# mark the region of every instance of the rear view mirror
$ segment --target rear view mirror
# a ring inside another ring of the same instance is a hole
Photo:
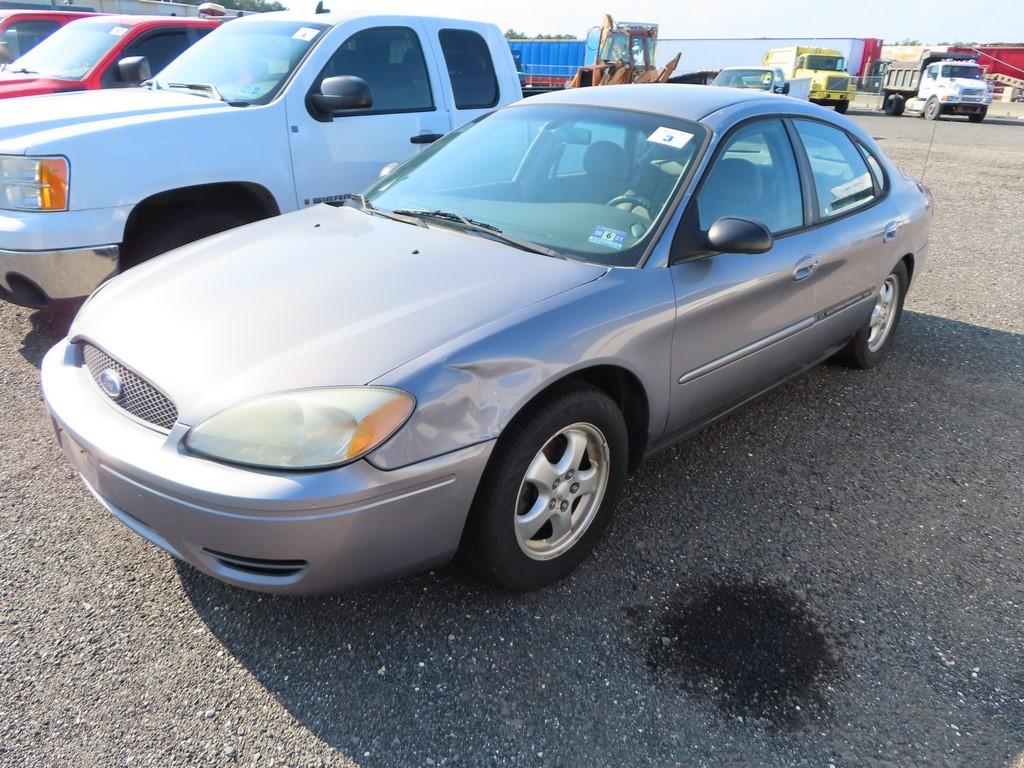
[[[123,58],[119,60],[117,65],[120,78],[122,82],[129,85],[136,86],[151,78],[150,66],[148,60],[145,56],[133,56]]]
[[[324,79],[318,93],[311,94],[311,101],[316,110],[328,121],[334,113],[349,110],[361,110],[371,108],[373,103],[372,93],[369,84],[360,77],[344,75]]]
[[[726,253],[734,253],[757,254],[766,252],[773,247],[773,238],[771,232],[763,225],[758,222],[734,217],[722,217],[715,221],[710,228],[707,235],[709,247],[714,251]]]

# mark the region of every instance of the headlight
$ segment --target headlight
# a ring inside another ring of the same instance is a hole
[[[63,211],[68,208],[69,161],[61,157],[37,158],[14,156],[0,156],[0,208],[15,210]]]
[[[216,414],[188,432],[184,442],[189,451],[210,458],[231,463],[264,468],[292,470],[309,470],[338,466],[361,458],[389,438],[402,426],[413,410],[415,402],[412,396],[402,391],[379,387],[341,387],[300,390],[255,399]]]

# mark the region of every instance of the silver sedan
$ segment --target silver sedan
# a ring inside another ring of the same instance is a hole
[[[133,269],[98,288],[43,365],[43,388],[62,447],[98,500],[131,530],[210,575],[244,587],[287,594],[338,590],[442,564],[458,554],[484,576],[515,591],[543,587],[569,574],[594,548],[611,519],[627,473],[647,457],[833,355],[858,369],[878,365],[892,346],[906,293],[926,254],[932,201],[925,187],[903,175],[855,123],[817,106],[775,96],[699,86],[643,85],[583,89],[537,97],[493,113],[439,141],[359,195],[208,238]]]

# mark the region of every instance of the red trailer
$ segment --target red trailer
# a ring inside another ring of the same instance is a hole
[[[949,46],[949,52],[965,52],[977,54],[979,64],[985,69],[988,74],[999,74],[1018,79],[1024,79],[1024,46],[1018,45],[1006,45],[994,44],[992,45],[968,46]]]

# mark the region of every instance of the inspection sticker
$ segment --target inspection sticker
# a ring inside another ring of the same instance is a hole
[[[602,245],[618,250],[622,249],[626,236],[625,232],[601,226],[597,226],[589,238],[590,243]]]
[[[111,29],[109,33],[110,35],[119,37],[124,35],[128,31],[127,27],[120,26],[116,26]]]
[[[684,131],[677,130],[664,127],[660,127],[647,137],[647,141],[678,149],[683,147],[692,139],[693,135]]]
[[[295,32],[291,38],[308,42],[315,38],[319,32],[319,29],[303,27]]]

